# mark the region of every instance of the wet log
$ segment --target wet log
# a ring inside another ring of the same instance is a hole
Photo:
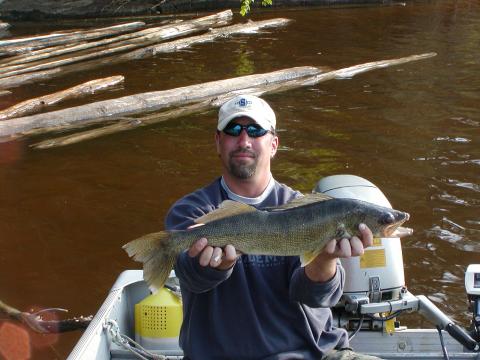
[[[24,54],[6,57],[7,58],[0,59],[0,66],[7,66],[27,63],[36,61],[44,58],[50,56],[49,54],[51,53],[55,54],[56,51],[62,51],[60,50],[68,51],[69,48],[73,48],[79,45],[85,44],[87,42],[76,42],[73,44],[61,45],[44,48],[37,50],[30,51]]]
[[[303,86],[305,81],[309,81],[313,78],[308,76],[303,78],[290,80],[279,83],[273,83],[266,85],[260,85],[256,87],[247,88],[219,95],[206,100],[182,106],[177,108],[159,112],[138,118],[134,117],[118,117],[113,119],[109,119],[112,124],[97,128],[42,141],[29,146],[38,149],[44,149],[74,144],[82,141],[89,140],[116,133],[134,129],[139,127],[148,126],[172,119],[207,111],[219,107],[225,102],[239,94],[249,94],[258,96],[271,93],[276,93]],[[105,118],[98,121],[91,121],[85,122],[83,126],[76,124],[75,127],[70,125],[50,128],[34,129],[23,134],[26,135],[38,135],[50,132],[63,132],[90,126],[107,119]],[[323,78],[327,80],[334,77],[329,75]]]
[[[107,89],[124,82],[124,76],[113,76],[107,78],[97,79],[83,83],[65,90],[46,95],[32,99],[27,100],[3,110],[0,111],[0,120],[4,120],[16,117],[24,116],[30,114],[43,110],[47,107],[68,99],[81,97],[89,94],[93,94],[99,91]]]
[[[52,320],[44,319],[44,317],[51,317],[60,312],[64,313],[69,311],[63,309],[55,308],[50,308],[41,310],[34,313],[26,312],[21,311],[0,301],[0,314],[5,314],[10,319],[22,322],[28,326],[33,330],[40,333],[59,333],[87,328],[93,317],[91,316],[57,320]]]
[[[30,146],[37,149],[44,149],[74,144],[82,141],[94,139],[103,136],[140,127],[154,124],[174,118],[200,112],[209,110],[220,106],[226,101],[240,93],[260,96],[266,94],[276,93],[307,86],[312,86],[319,83],[333,79],[337,79],[350,78],[358,74],[376,69],[397,65],[428,58],[437,55],[434,53],[426,53],[428,54],[417,55],[396,59],[386,60],[366,63],[336,70],[324,72],[319,67],[317,74],[301,77],[292,77],[283,81],[267,83],[223,93],[217,96],[212,96],[200,102],[184,106],[180,108],[140,118],[123,119],[116,124],[108,125],[103,127],[69,135],[46,140]]]
[[[146,47],[124,54],[115,58],[108,59],[109,62],[118,63],[133,60],[146,58],[154,56],[160,53],[165,53],[177,51],[194,45],[213,41],[217,39],[240,34],[252,34],[262,29],[285,26],[292,21],[284,18],[277,18],[273,19],[255,22],[251,21],[245,23],[233,25],[217,29],[211,29],[209,33],[169,42]]]
[[[89,70],[93,68],[115,64],[133,60],[151,57],[161,53],[171,52],[189,47],[194,45],[212,41],[219,38],[224,38],[232,35],[245,33],[247,34],[254,33],[260,29],[285,26],[291,20],[279,18],[255,22],[249,22],[245,24],[238,24],[217,29],[211,29],[208,34],[194,36],[186,38],[146,47],[115,56],[111,56],[104,59],[99,59],[87,61],[79,64],[73,64],[55,68],[50,75],[51,78],[79,71]],[[3,78],[0,77],[0,89],[7,89],[13,87],[22,85],[26,82],[35,81],[35,79],[30,80],[27,73],[20,75],[16,75]],[[32,76],[37,72],[31,72]]]
[[[56,76],[61,76],[61,68],[55,68],[49,70],[41,71],[14,76],[5,78],[0,80],[0,89],[7,89],[15,87],[22,85],[52,78]]]
[[[158,113],[157,113],[139,118],[127,118],[123,117],[118,119],[118,122],[113,124],[94,129],[42,141],[38,143],[30,145],[32,148],[41,149],[64,146],[121,132],[134,129],[139,127],[146,126],[169,120],[173,118],[177,118],[208,110],[216,105],[213,101],[205,101],[183,106],[183,107]],[[33,134],[36,132],[32,132],[29,134]]]
[[[67,54],[86,50],[115,43],[116,46],[123,44],[127,44],[127,39],[131,42],[142,42],[150,40],[145,36],[159,32],[168,26],[161,26],[159,27],[154,27],[126,34],[91,42],[82,42],[71,45],[64,45],[46,48],[29,52],[28,54],[19,55],[2,60],[0,60],[0,65],[2,68],[7,66],[23,64],[34,62],[45,59]],[[183,21],[182,20],[178,20],[176,24]]]
[[[36,50],[29,51],[24,54],[15,55],[6,57],[0,60],[0,66],[6,66],[11,65],[22,64],[35,61],[38,59],[41,59],[42,54],[47,54],[52,53],[58,50],[62,50],[77,46],[82,44],[86,44],[86,41],[79,41],[72,44],[60,45],[52,46]]]
[[[234,16],[230,9],[216,14],[187,21],[181,23],[173,26],[167,26],[151,34],[146,35],[138,42],[131,41],[125,42],[119,46],[109,47],[103,50],[58,60],[50,61],[25,67],[20,65],[2,68],[0,70],[0,78],[49,69],[87,60],[127,51],[161,41],[191,34],[192,33],[206,30],[212,27],[223,26]]]
[[[102,28],[83,30],[71,32],[55,33],[30,37],[5,40],[0,41],[0,54],[7,55],[22,53],[36,49],[52,46],[67,44],[76,41],[83,41],[90,40],[123,33],[133,31],[146,26],[145,22],[131,22],[129,23],[116,25]]]
[[[316,75],[321,71],[314,67],[299,67],[262,74],[258,74],[188,86],[169,90],[158,91],[132,95],[110,100],[106,100],[62,110],[4,121],[0,123],[0,137],[28,131],[32,129],[78,123],[98,118],[103,120],[106,116],[115,117],[160,110],[164,108],[201,101],[209,97],[220,95],[224,93],[259,85],[285,81],[290,79]]]
[[[274,87],[280,92],[282,83],[287,83],[288,88],[313,85],[321,81],[338,78],[350,77],[360,73],[393,65],[397,65],[430,57],[435,56],[435,52],[396,59],[373,62],[354,66],[325,73],[319,68],[313,67],[301,67],[286,69],[264,74],[257,74],[199,84],[168,90],[159,91],[127,96],[115,99],[102,101],[57,111],[27,117],[12,119],[0,123],[0,137],[16,135],[33,129],[76,124],[97,119],[111,118],[161,110],[171,106],[181,106],[210,99],[231,92],[242,92],[249,88]]]
[[[208,111],[217,107],[240,93],[260,96],[266,93],[278,92],[289,88],[288,84],[291,82],[302,81],[300,80],[292,80],[282,84],[271,84],[264,86],[249,88],[227,93],[199,102],[182,106],[174,109],[160,112],[138,118],[130,117],[121,117],[114,119],[118,122],[109,125],[54,138],[45,140],[30,145],[30,147],[37,149],[45,149],[70,145],[84,141],[89,140],[141,127],[152,125],[172,119],[190,115],[197,113]],[[38,135],[53,131],[55,132],[73,130],[72,126],[68,126],[55,128],[31,130],[23,135]],[[86,126],[96,123],[92,121],[84,124]]]

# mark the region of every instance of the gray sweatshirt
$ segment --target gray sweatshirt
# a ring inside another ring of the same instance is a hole
[[[284,257],[280,256],[242,255],[231,269],[225,271],[199,266],[197,258],[190,258],[185,251],[178,257],[175,270],[180,281],[183,300],[184,318],[180,335],[180,343],[186,359],[199,360],[230,359],[246,360],[255,359],[275,360],[298,359],[319,359],[331,349],[348,347],[347,331],[333,326],[331,308],[341,298],[344,281],[344,270],[338,262],[336,275],[327,283],[315,283],[308,279],[297,256]],[[217,208],[220,203],[229,197],[219,178],[209,185],[182,198],[173,205],[166,217],[167,230],[184,229],[193,224],[193,220]],[[289,187],[272,180],[257,208],[281,205],[301,195]]]

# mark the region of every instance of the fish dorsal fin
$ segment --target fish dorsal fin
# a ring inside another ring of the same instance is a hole
[[[298,207],[317,202],[324,201],[332,199],[333,198],[329,196],[322,193],[310,193],[312,194],[307,194],[301,197],[293,199],[293,200],[283,205],[277,207],[267,208],[267,210],[273,210],[273,211],[290,209]]]
[[[252,206],[238,202],[230,200],[226,200],[221,203],[217,209],[198,218],[194,222],[198,224],[206,224],[213,221],[229,217],[236,215],[257,211],[257,209]]]

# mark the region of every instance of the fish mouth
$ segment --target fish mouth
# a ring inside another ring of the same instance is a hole
[[[408,213],[404,212],[403,213],[396,214],[400,216],[395,216],[395,220],[396,221],[391,224],[386,226],[383,231],[382,237],[401,237],[413,234],[413,230],[408,228],[401,227],[402,224],[409,220],[410,216]]]

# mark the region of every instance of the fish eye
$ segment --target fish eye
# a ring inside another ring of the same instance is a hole
[[[392,224],[395,222],[395,218],[393,214],[389,212],[382,215],[379,222],[382,224],[387,225]]]

